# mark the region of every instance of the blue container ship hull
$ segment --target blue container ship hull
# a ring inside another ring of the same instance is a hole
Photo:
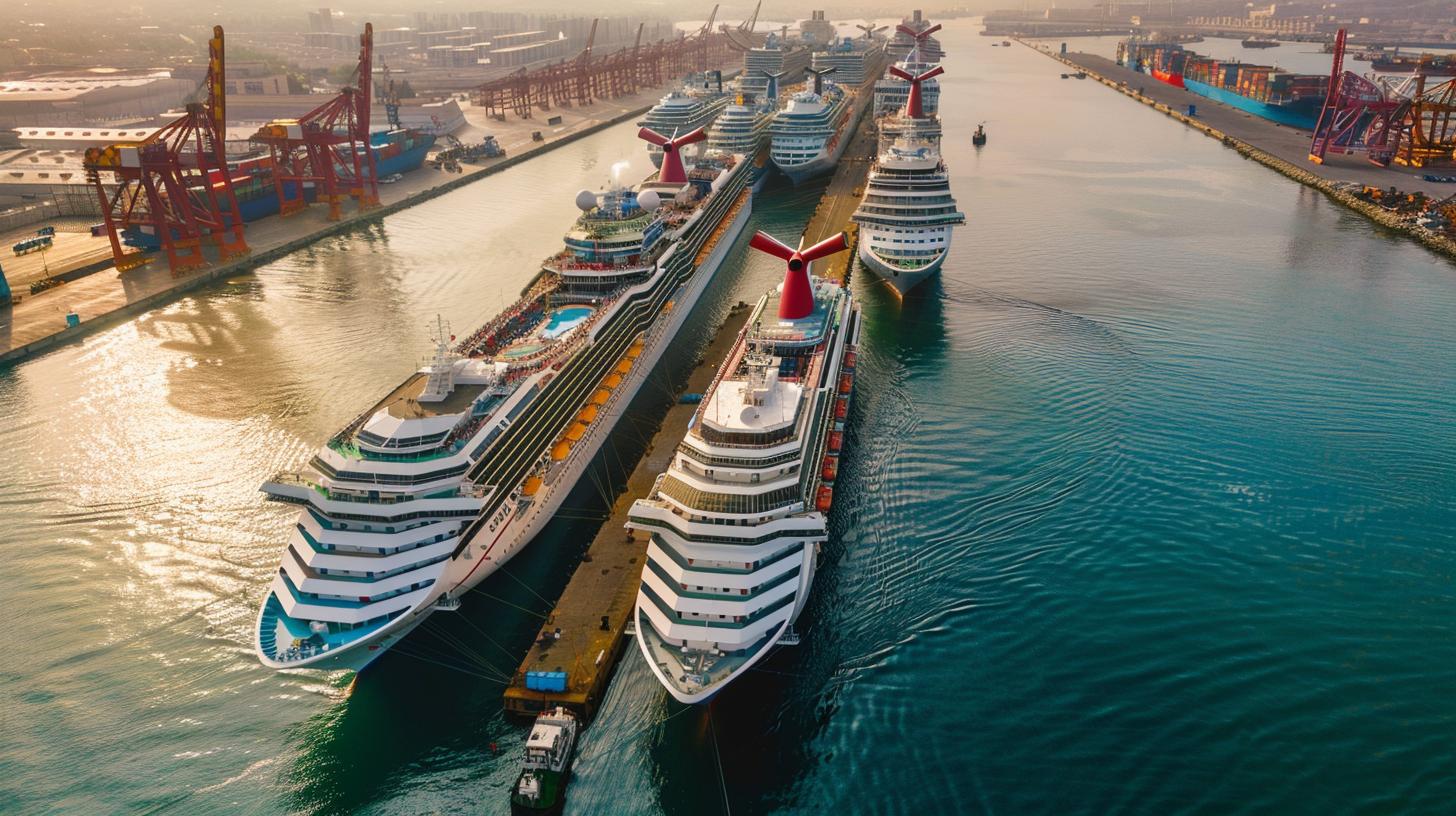
[[[418,169],[423,163],[427,153],[436,140],[432,134],[412,133],[413,145],[389,157],[382,155],[393,134],[381,133],[371,139],[371,148],[374,152],[377,178],[382,178],[394,174],[401,174]],[[279,213],[279,202],[270,177],[257,193],[240,195],[238,199],[239,212],[245,224]],[[158,251],[161,242],[155,236],[139,230],[127,230],[122,240],[129,246],[149,251]],[[311,203],[315,200],[315,188],[311,185],[306,185],[303,198]],[[285,195],[291,198],[295,195],[291,184],[285,184]]]
[[[1310,98],[1283,105],[1277,105],[1258,101],[1227,90],[1212,86],[1183,76],[1183,86],[1201,96],[1287,126],[1308,130],[1315,128],[1321,100]]]

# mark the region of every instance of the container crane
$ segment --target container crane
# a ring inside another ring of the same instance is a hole
[[[361,36],[358,61],[352,77],[356,84],[344,86],[335,97],[299,118],[275,120],[261,127],[252,140],[269,147],[274,161],[274,180],[282,216],[303,210],[307,204],[306,190],[313,185],[319,199],[328,203],[330,220],[340,220],[344,199],[354,198],[362,211],[379,205],[377,170],[369,132],[371,97],[372,45],[372,23],[367,23]]]
[[[214,243],[222,260],[248,253],[243,224],[225,154],[225,62],[223,27],[215,25],[208,45],[209,57],[204,100],[187,102],[184,114],[141,141],[125,142],[87,149],[84,161],[85,172],[98,197],[103,220],[118,271],[124,273],[151,261],[149,255],[126,251],[125,246],[164,250],[173,276],[209,263],[203,252],[204,238]],[[102,175],[109,174],[116,185],[109,194]]]

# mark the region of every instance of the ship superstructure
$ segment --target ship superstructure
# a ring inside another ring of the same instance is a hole
[[[721,71],[712,71],[688,76],[680,87],[669,92],[650,110],[638,125],[668,136],[683,134],[709,126],[731,101],[732,96],[725,91]],[[655,166],[661,166],[662,152],[660,146],[650,145],[649,154]]]
[[[744,53],[744,69],[738,80],[739,91],[763,99],[767,92],[770,78],[774,76],[787,77],[796,82],[811,65],[811,51],[802,41],[787,39],[780,34],[769,33],[764,46],[750,49]]]
[[[942,27],[938,24],[932,26],[923,16],[920,10],[914,10],[910,16],[902,20],[887,44],[886,49],[891,58],[897,61],[903,60],[918,47],[922,59],[932,64],[939,63],[943,56],[943,50],[939,41],[931,35]]]
[[[895,75],[887,68],[885,74],[875,84],[873,113],[876,118],[902,110],[907,102],[910,86],[909,82]],[[917,75],[933,69],[938,64],[923,59],[918,50],[912,50],[906,57],[892,66],[907,74]],[[922,104],[926,113],[937,116],[940,91],[939,81],[932,79],[922,85],[921,94]]]
[[[827,540],[826,514],[832,500],[852,385],[861,320],[847,287],[809,275],[812,260],[847,248],[843,233],[804,250],[794,250],[760,232],[752,244],[788,261],[784,284],[760,299],[702,402],[670,464],[649,495],[633,505],[627,526],[650,536],[635,613],[636,640],[653,673],[677,701],[703,703],[766,656],[775,646],[799,641],[792,627],[805,607],[822,544]]]
[[[896,37],[906,39],[911,43],[908,50],[897,47],[898,40],[892,40],[886,51],[898,60],[892,67],[899,69],[902,74],[918,75],[931,70],[937,66],[943,54],[931,35],[942,27],[938,24],[931,26],[922,21],[914,26],[904,22],[897,28]],[[874,114],[877,118],[903,109],[907,101],[910,88],[910,83],[887,68],[884,76],[875,83]],[[938,81],[931,79],[924,83],[920,90],[922,105],[926,113],[933,116],[937,114],[940,90]],[[920,19],[917,11],[913,19]]]
[[[844,37],[825,50],[813,53],[811,65],[817,71],[833,69],[835,82],[850,88],[857,88],[874,75],[870,72],[877,70],[884,60],[884,45],[877,39]]]
[[[790,93],[771,124],[771,157],[774,164],[796,184],[831,172],[848,143],[858,112],[859,97],[848,89],[826,79],[826,72],[815,72],[813,86]]]
[[[862,200],[852,219],[860,225],[858,256],[867,267],[903,295],[940,269],[949,250],[953,228],[966,222],[950,192],[950,179],[940,152],[940,126],[938,118],[927,114],[919,97],[922,85],[944,70],[938,67],[915,76],[896,69],[910,89],[903,113],[881,119],[881,137],[876,160],[869,173]]]
[[[768,161],[769,130],[777,110],[777,77],[772,77],[763,97],[756,97],[750,92],[738,87],[731,103],[727,105],[708,129],[707,147],[709,151],[743,154],[752,162],[755,186],[767,177]]]
[[[689,167],[683,164],[681,148],[705,137],[700,129],[673,139],[646,129],[640,134],[666,153],[662,170],[637,187],[582,193],[576,200],[583,213],[521,299],[455,344],[442,324],[429,362],[324,444],[301,472],[277,476],[262,488],[273,498],[302,505],[257,620],[255,649],[263,663],[274,668],[362,668],[437,610],[458,608],[461,596],[530,542],[570,491],[680,326],[750,215],[749,164],[742,155],[710,154]]]

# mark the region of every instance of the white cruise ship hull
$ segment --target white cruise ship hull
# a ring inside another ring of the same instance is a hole
[[[946,237],[946,246],[926,265],[914,268],[906,268],[889,262],[873,251],[871,247],[871,231],[866,229],[861,232],[861,238],[858,248],[858,256],[865,266],[885,281],[902,296],[939,272],[948,253],[949,236]]]
[[[496,513],[499,525],[481,532],[461,556],[450,560],[442,577],[429,588],[429,594],[407,612],[374,632],[333,650],[312,657],[281,662],[271,659],[262,648],[256,650],[265,664],[275,668],[362,669],[411,632],[437,610],[436,602],[446,594],[458,598],[487,578],[530,543],[553,516],[609,436],[712,279],[752,214],[750,194],[706,258],[673,299],[673,308],[652,326],[644,340],[641,356],[578,443],[553,479],[544,483],[529,503],[506,502]]]

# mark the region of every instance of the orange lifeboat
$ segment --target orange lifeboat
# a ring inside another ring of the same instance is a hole
[[[839,394],[847,394],[851,391],[853,382],[853,375],[848,373],[842,373],[839,383]]]
[[[834,431],[829,434],[828,447],[830,451],[837,452],[841,450],[843,442],[843,433],[839,431]]]
[[[822,512],[827,512],[832,505],[833,491],[832,487],[825,485],[819,488],[816,500],[816,508]]]
[[[836,419],[844,420],[847,416],[848,406],[848,401],[843,398],[836,401],[835,414]]]
[[[856,366],[857,354],[855,351],[846,351],[844,358],[844,368],[848,369],[852,369]]]
[[[821,472],[822,478],[827,481],[832,481],[836,479],[837,475],[837,465],[838,461],[837,457],[831,456],[825,456],[823,462]]]

